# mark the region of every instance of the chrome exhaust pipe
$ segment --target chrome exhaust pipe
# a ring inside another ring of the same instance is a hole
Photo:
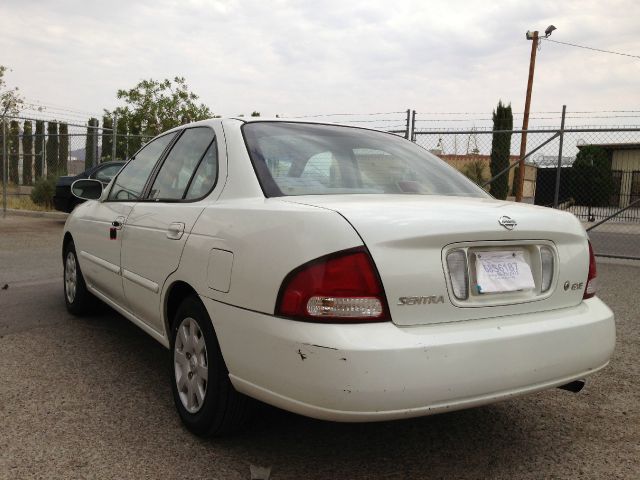
[[[586,383],[586,380],[582,379],[578,379],[561,386],[557,387],[557,388],[569,391],[575,393],[577,393],[581,391],[584,387]]]

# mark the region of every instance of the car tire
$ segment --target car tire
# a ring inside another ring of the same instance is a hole
[[[247,422],[253,409],[253,400],[235,390],[230,379],[211,320],[206,309],[198,297],[194,295],[186,298],[178,308],[172,323],[170,345],[171,349],[170,364],[172,391],[177,410],[186,428],[196,435],[203,437],[227,435],[240,430]]]
[[[87,289],[80,266],[78,261],[74,243],[71,241],[65,245],[63,263],[64,274],[63,281],[64,296],[67,310],[74,315],[79,316],[86,314],[90,311],[95,302],[95,298]]]

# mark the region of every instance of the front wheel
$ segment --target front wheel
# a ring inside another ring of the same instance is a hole
[[[183,301],[175,315],[171,334],[171,366],[172,388],[175,405],[184,424],[193,433],[200,436],[211,436],[228,434],[238,430],[245,424],[251,410],[252,400],[235,390],[231,383],[210,318],[203,304],[197,296],[190,296]]]
[[[67,310],[74,315],[82,315],[90,311],[94,298],[87,289],[77,257],[73,240],[66,245],[64,252],[64,293]]]

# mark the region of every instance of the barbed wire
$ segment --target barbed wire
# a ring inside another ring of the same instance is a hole
[[[485,112],[416,112],[416,115],[460,115],[486,115],[489,113]],[[583,114],[606,113],[640,113],[640,110],[591,110],[589,111],[570,111],[571,114]],[[534,115],[541,114],[561,114],[561,111],[533,111],[529,113]],[[523,112],[512,112],[513,115],[523,115]],[[562,118],[560,117],[553,117],[556,118]]]

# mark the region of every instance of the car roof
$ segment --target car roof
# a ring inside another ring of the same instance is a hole
[[[181,130],[187,128],[202,126],[211,126],[229,122],[253,123],[264,122],[282,122],[306,124],[311,124],[335,126],[373,131],[397,136],[393,133],[382,130],[360,126],[333,122],[328,121],[297,118],[265,117],[239,117],[218,117],[194,122],[178,126],[164,132],[164,134]]]

